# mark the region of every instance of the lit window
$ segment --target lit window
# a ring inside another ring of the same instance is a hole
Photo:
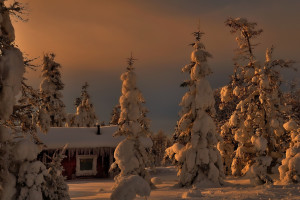
[[[77,155],[76,158],[76,176],[87,176],[96,175],[97,173],[97,156],[95,155]]]

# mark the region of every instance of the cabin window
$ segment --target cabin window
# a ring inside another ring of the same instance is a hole
[[[81,172],[83,170],[92,170],[93,168],[93,159],[87,158],[89,159],[83,159],[85,158],[81,159],[80,160],[80,168]]]
[[[77,155],[76,158],[76,176],[89,176],[96,175],[97,173],[97,156],[95,155]]]

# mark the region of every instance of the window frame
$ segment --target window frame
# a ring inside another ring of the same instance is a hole
[[[76,176],[92,176],[97,174],[97,155],[77,155],[76,158]],[[80,160],[83,159],[93,159],[92,170],[80,170]]]

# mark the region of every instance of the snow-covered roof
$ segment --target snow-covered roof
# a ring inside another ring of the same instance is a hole
[[[47,134],[39,132],[38,136],[42,142],[46,145],[46,149],[55,149],[63,147],[66,144],[68,144],[68,148],[85,148],[108,147],[116,147],[125,137],[113,137],[113,134],[118,130],[118,126],[104,126],[100,128],[101,135],[97,135],[97,127],[51,127]],[[144,138],[140,141],[147,147],[152,147],[152,142],[150,138]]]

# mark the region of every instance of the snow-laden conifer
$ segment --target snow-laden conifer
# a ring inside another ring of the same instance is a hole
[[[125,199],[133,199],[137,194],[141,196],[150,196],[150,175],[145,169],[149,164],[149,159],[148,154],[140,139],[143,137],[148,137],[150,134],[148,130],[149,124],[149,120],[145,116],[146,110],[144,106],[145,101],[140,91],[136,85],[136,76],[133,65],[135,60],[132,56],[128,60],[128,66],[126,72],[121,75],[122,85],[122,94],[120,98],[121,113],[118,123],[119,129],[115,134],[115,136],[124,136],[126,137],[116,148],[114,155],[116,161],[112,164],[111,169],[118,167],[120,169],[120,173],[115,178],[115,183],[111,197],[114,200],[118,199],[119,200],[126,198],[117,194],[123,192],[129,197]],[[128,190],[128,186],[126,183],[133,185],[138,188],[135,190],[130,189],[129,194],[123,190]],[[137,192],[142,191],[144,192]]]
[[[196,40],[194,44],[193,43],[194,50],[191,55],[191,63],[183,67],[182,71],[188,73],[191,78],[182,85],[189,86],[189,91],[184,95],[180,104],[182,108],[180,114],[181,118],[177,124],[177,129],[173,136],[175,140],[173,145],[166,150],[167,155],[176,163],[178,168],[179,182],[179,186],[189,186],[193,184],[200,185],[219,185],[223,183],[223,166],[220,154],[216,147],[221,138],[217,132],[214,122],[211,116],[215,113],[213,92],[206,78],[211,72],[206,60],[211,56],[205,49],[205,47],[200,40],[203,33],[197,30],[194,34]]]
[[[116,125],[117,125],[120,117],[120,105],[116,105],[116,107],[115,105],[111,114],[111,119],[109,124]]]
[[[47,117],[46,114],[50,117],[50,125],[53,127],[64,127],[66,119],[65,106],[62,100],[62,95],[61,91],[65,87],[61,80],[61,75],[60,71],[61,65],[54,61],[55,55],[52,53],[49,54],[45,54],[43,59],[42,74],[43,79],[40,85],[40,90],[43,96],[43,104],[41,109],[42,111],[40,118],[41,122],[45,120],[42,116]]]
[[[70,199],[70,197],[68,191],[68,186],[65,182],[65,179],[62,174],[63,170],[64,170],[61,163],[66,156],[64,155],[67,147],[67,145],[66,145],[59,151],[57,150],[53,155],[51,159],[51,161],[48,165],[48,172],[46,175],[45,179],[45,183],[43,187],[43,199],[46,200],[58,199],[61,200],[66,200]]]
[[[281,83],[278,71],[274,68],[278,66],[285,68],[291,67],[292,61],[276,60],[272,60],[272,54],[273,48],[267,50],[265,63],[262,65],[256,60],[253,51],[253,39],[260,35],[262,29],[256,29],[256,23],[252,23],[243,18],[234,19],[230,18],[226,21],[226,25],[230,27],[232,33],[238,33],[237,39],[239,47],[238,56],[240,63],[237,64],[237,68],[236,79],[228,86],[223,87],[221,91],[221,98],[224,101],[230,101],[230,96],[236,95],[239,100],[235,110],[228,121],[222,126],[223,135],[233,134],[231,136],[238,143],[238,147],[235,149],[234,156],[231,166],[232,175],[248,175],[254,184],[259,184],[273,181],[267,174],[276,171],[283,155],[284,150],[288,147],[286,142],[287,136],[283,129],[283,124],[287,114],[287,107],[283,104],[282,95],[279,87]],[[224,145],[219,144],[220,151],[224,150]]]
[[[70,115],[70,116],[68,120],[68,126],[83,127],[91,127],[95,126],[98,120],[98,119],[95,112],[94,107],[90,100],[90,96],[87,90],[89,86],[87,82],[82,86],[82,89],[80,98],[77,98],[75,104],[77,106],[75,115]]]

